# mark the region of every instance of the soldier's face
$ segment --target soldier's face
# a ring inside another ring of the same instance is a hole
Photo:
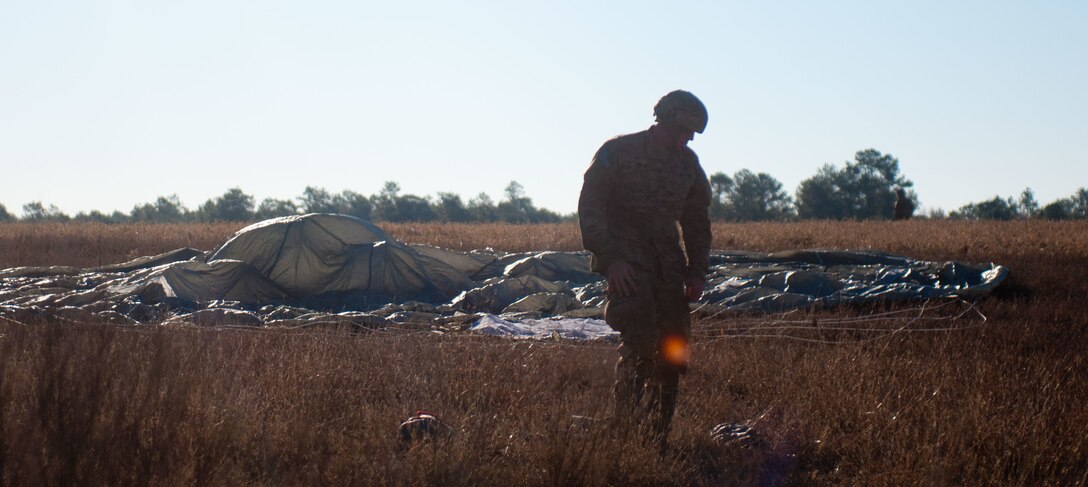
[[[694,137],[694,132],[686,129],[678,125],[668,124],[659,124],[658,128],[661,132],[661,136],[658,143],[677,151],[683,151],[687,146],[688,142],[692,141]]]
[[[687,147],[688,143],[693,140],[694,136],[694,132],[689,130],[684,129],[680,128],[678,131],[676,142],[676,150],[682,150]]]

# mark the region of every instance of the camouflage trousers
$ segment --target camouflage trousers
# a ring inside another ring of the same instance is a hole
[[[666,441],[676,406],[680,375],[687,371],[687,344],[690,337],[690,314],[682,283],[665,283],[647,273],[637,271],[637,292],[627,296],[609,294],[605,309],[605,321],[620,334],[619,357],[616,367],[616,379],[614,387],[615,418],[647,426],[662,444]]]

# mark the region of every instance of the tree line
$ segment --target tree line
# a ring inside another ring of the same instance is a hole
[[[919,201],[912,182],[900,173],[898,158],[872,149],[856,152],[854,161],[846,161],[841,167],[826,163],[813,176],[802,181],[792,197],[783,188],[782,184],[770,175],[743,169],[730,176],[720,172],[709,175],[712,193],[710,213],[713,219],[727,221],[785,221],[801,219],[857,220],[893,218],[898,188],[902,190],[916,207]],[[1088,189],[1080,188],[1071,196],[1040,206],[1031,189],[1027,187],[1018,198],[996,196],[989,200],[967,204],[951,212],[935,209],[920,217],[935,219],[975,219],[1006,220],[1030,218],[1042,218],[1055,220],[1088,218]]]
[[[1036,218],[1055,220],[1063,220],[1084,219],[1088,218],[1088,189],[1081,187],[1067,198],[1060,198],[1041,207],[1031,188],[1025,188],[1018,198],[995,196],[991,199],[966,205],[949,213],[948,217],[958,219],[977,219],[1006,220]],[[933,217],[940,217],[945,216],[937,212]]]
[[[466,202],[456,193],[440,192],[434,197],[403,194],[398,183],[390,181],[376,194],[367,196],[348,190],[333,194],[323,188],[308,186],[299,197],[292,199],[266,198],[259,203],[239,188],[233,188],[191,210],[184,206],[176,195],[158,197],[156,201],[137,205],[128,213],[117,211],[109,214],[93,211],[69,217],[55,206],[36,201],[23,205],[22,221],[93,221],[110,223],[133,222],[187,222],[250,221],[306,213],[340,213],[375,221],[550,223],[575,219],[577,215],[563,215],[535,206],[519,182],[511,181],[504,191],[504,198],[496,203],[484,192]],[[718,221],[788,221],[802,219],[892,219],[899,189],[918,207],[919,201],[912,182],[901,173],[898,159],[874,148],[856,152],[854,159],[841,165],[825,164],[812,176],[802,181],[792,196],[784,190],[782,183],[769,174],[742,169],[731,175],[719,171],[709,176],[712,196],[710,211],[711,218]],[[920,217],[933,218],[1010,220],[1023,218],[1088,219],[1088,190],[1080,188],[1072,195],[1041,206],[1029,187],[1017,198],[996,196],[990,200],[970,203],[948,213],[938,208]],[[18,219],[0,204],[0,222]]]
[[[144,222],[181,223],[187,222],[254,221],[283,216],[311,213],[340,213],[372,221],[405,222],[410,221],[540,223],[560,222],[564,217],[547,209],[537,208],[520,183],[513,181],[505,188],[503,200],[496,202],[484,192],[466,202],[458,194],[441,192],[434,198],[402,193],[398,183],[390,181],[376,194],[368,196],[349,190],[335,193],[319,187],[307,186],[299,197],[292,199],[267,198],[258,203],[253,196],[236,187],[219,196],[208,199],[196,209],[190,210],[182,203],[177,195],[160,196],[155,201],[137,205],[128,213],[118,211],[108,214],[99,211],[81,212],[73,217],[64,213],[54,205],[46,205],[38,201],[23,204],[23,216],[17,220],[29,222],[65,222],[70,221],[111,223]],[[0,221],[13,221],[17,219],[0,204]]]

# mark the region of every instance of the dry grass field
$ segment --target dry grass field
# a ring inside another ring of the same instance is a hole
[[[904,330],[898,312],[917,313],[921,303],[768,316],[729,316],[700,322],[691,371],[684,379],[669,454],[662,456],[629,432],[572,422],[572,415],[606,417],[615,351],[608,344],[561,341],[527,342],[473,336],[394,331],[359,333],[244,330],[0,322],[0,484],[369,485],[1085,485],[1088,473],[1088,222],[910,222],[716,224],[714,248],[768,251],[803,248],[869,248],[926,259],[1000,263],[1012,269],[1009,280],[997,294],[974,305],[987,320],[936,310],[931,331]],[[0,224],[0,268],[31,265],[101,265],[187,246],[210,250],[242,225],[54,225]],[[399,240],[462,249],[489,247],[513,251],[536,249],[572,250],[580,247],[576,225],[384,225]],[[396,425],[417,409],[432,410],[457,430],[452,439],[403,451],[396,442]],[[708,429],[721,422],[749,422],[762,441],[750,447],[715,445]],[[756,323],[809,327],[793,333],[711,336],[713,330]],[[852,321],[897,332],[879,334],[816,327]]]

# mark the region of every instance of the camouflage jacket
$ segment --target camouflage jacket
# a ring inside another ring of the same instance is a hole
[[[682,152],[671,151],[654,144],[647,130],[609,140],[599,149],[585,175],[578,208],[583,246],[593,254],[592,270],[603,274],[612,262],[623,260],[668,282],[676,282],[688,277],[705,278],[711,241],[709,217],[710,189],[709,183],[695,153],[689,149]],[[684,248],[679,245],[682,231]]]

